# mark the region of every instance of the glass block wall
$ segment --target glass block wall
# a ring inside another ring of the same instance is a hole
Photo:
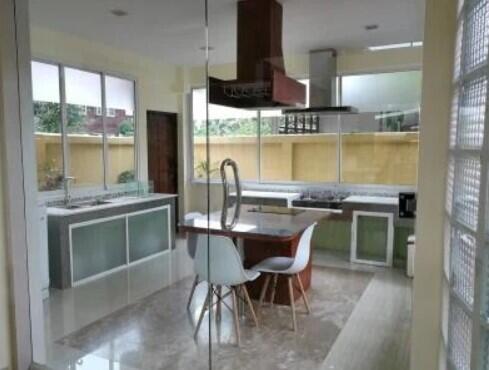
[[[486,223],[487,207],[488,141],[485,128],[489,118],[486,113],[488,97],[489,9],[489,0],[459,0],[455,51],[452,110],[450,121],[449,162],[447,173],[445,245],[445,284],[449,293],[442,310],[447,313],[444,324],[447,329],[447,336],[445,342],[447,357],[446,369],[455,370],[489,370],[489,339],[489,259],[487,255],[489,228]]]

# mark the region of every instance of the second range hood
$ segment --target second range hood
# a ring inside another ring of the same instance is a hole
[[[209,103],[239,108],[301,108],[305,106],[306,100],[306,89],[305,85],[286,75],[282,47],[282,27],[283,11],[282,6],[277,0],[240,0],[237,5],[237,80],[226,81],[209,77]]]
[[[288,109],[283,111],[284,114],[333,114],[354,114],[359,113],[357,109],[351,106],[340,106],[336,105],[337,87],[337,54],[335,49],[324,49],[322,50],[314,50],[310,52],[309,57],[309,108],[301,109]]]

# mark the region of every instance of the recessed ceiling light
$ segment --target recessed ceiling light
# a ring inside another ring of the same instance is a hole
[[[110,13],[115,16],[119,17],[123,17],[128,15],[128,12],[125,11],[121,9],[114,9],[110,10]]]
[[[378,24],[369,24],[364,26],[365,30],[370,31],[376,30],[380,27],[379,26]]]

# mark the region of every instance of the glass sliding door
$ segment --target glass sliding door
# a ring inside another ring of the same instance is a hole
[[[100,1],[27,0],[29,4],[32,87],[36,153],[29,163],[37,162],[38,202],[26,206],[38,215],[33,248],[44,256],[36,267],[43,274],[29,276],[32,282],[42,280],[44,301],[38,300],[32,306],[42,319],[35,328],[34,338],[44,338],[44,346],[35,346],[36,360],[52,370],[173,369],[209,369],[213,327],[205,306],[210,286],[205,275],[196,276],[194,266],[198,257],[202,267],[209,264],[199,245],[208,238],[206,225],[196,232],[183,231],[182,224],[193,212],[207,213],[207,192],[204,181],[216,163],[236,154],[232,142],[251,143],[256,139],[256,113],[214,108],[207,114],[206,79],[206,2],[193,0],[120,2]],[[207,163],[206,138],[209,121],[220,148]],[[251,165],[242,174],[248,179],[257,179],[257,158],[250,151],[243,153]],[[243,139],[238,133],[242,123],[248,125]],[[196,157],[197,166],[191,166],[190,152]],[[45,333],[38,332],[37,327],[45,328]]]

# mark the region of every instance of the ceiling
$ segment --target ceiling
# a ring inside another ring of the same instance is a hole
[[[205,44],[204,0],[49,0],[30,0],[32,25],[77,35],[83,38],[125,49],[174,64],[197,65],[204,62],[205,54],[201,49]],[[284,27],[283,34],[284,54],[306,52],[312,49],[328,47],[342,48],[358,48],[376,45],[422,40],[424,19],[424,0],[282,0],[284,11]],[[211,53],[211,64],[235,61],[236,47],[236,0],[209,0],[209,43],[214,49]],[[128,12],[127,16],[117,17],[109,12],[115,8]],[[364,25],[379,24],[379,29],[366,32]]]

